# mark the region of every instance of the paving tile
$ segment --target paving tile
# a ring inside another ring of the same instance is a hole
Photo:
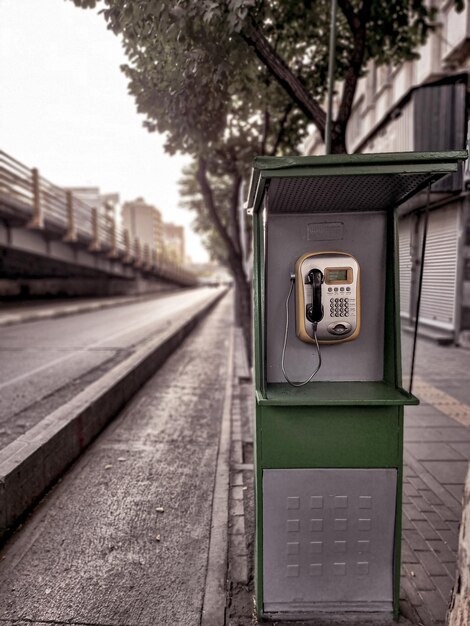
[[[438,624],[440,622],[444,625],[447,609],[447,605],[444,601],[441,595],[435,591],[431,592],[426,590],[421,592],[423,599],[423,604],[431,615],[433,620]]]
[[[417,477],[415,469],[406,464],[405,464],[403,468],[404,483],[412,478],[416,478]]]
[[[460,528],[461,521],[460,517],[458,521],[449,521],[447,522],[452,532],[453,531],[454,532],[456,536],[458,536]]]
[[[420,511],[424,513],[430,512],[434,512],[434,508],[432,504],[429,503],[426,499],[421,496],[415,496],[417,497],[412,497],[410,500],[413,505]]]
[[[447,544],[445,544],[443,540],[429,540],[427,543],[441,563],[450,563],[455,564],[456,560],[455,554],[452,552]]]
[[[416,498],[419,494],[416,488],[409,481],[405,481],[403,484],[403,493],[408,496],[411,497],[416,496]]]
[[[411,564],[419,562],[418,558],[414,551],[410,547],[406,540],[403,540],[401,544],[401,562],[404,564]]]
[[[434,510],[439,516],[439,517],[445,521],[449,522],[450,521],[458,521],[457,518],[459,517],[456,513],[452,511],[447,507],[443,505],[432,505]]]
[[[464,484],[468,468],[468,463],[465,461],[448,461],[444,462],[434,461],[426,461],[422,463],[425,468],[428,471],[442,484],[448,485],[449,484]]]
[[[423,537],[419,534],[417,530],[409,530],[405,532],[402,534],[413,551],[422,550],[427,550],[428,546],[426,542]]]
[[[451,577],[454,579],[455,579],[456,573],[456,565],[455,565],[451,563],[444,563],[444,567],[445,567],[450,577]]]
[[[406,427],[410,426],[415,428],[418,427],[432,428],[437,427],[457,427],[459,426],[457,422],[439,411],[422,411],[412,416],[408,414],[405,419]]]
[[[427,521],[418,521],[418,520],[414,522],[416,528],[423,538],[427,540],[430,539],[438,539],[439,535],[436,532]],[[447,531],[442,531],[445,532]]]
[[[412,624],[419,624],[419,617],[413,605],[409,602],[407,598],[403,598],[405,599],[400,599],[399,608],[400,616],[407,620]],[[9,624],[5,626],[10,626]]]
[[[463,495],[464,485],[464,484],[453,485],[447,484],[449,485],[446,485],[447,490],[451,492],[455,499],[460,503],[461,503]]]
[[[431,576],[444,576],[448,573],[444,566],[439,560],[433,552],[429,550],[430,551],[423,551],[418,553],[420,563],[423,565],[427,573]]]
[[[435,590],[435,588],[430,577],[422,565],[418,564],[404,564],[403,568],[406,574],[408,579],[412,580],[412,584],[415,586],[418,591],[428,590],[430,591]]]
[[[419,593],[416,587],[412,582],[413,578],[407,573],[407,574],[401,576],[400,581],[400,596],[409,600],[409,602],[415,607],[419,607],[422,603],[422,598]]]
[[[470,442],[465,441],[463,442],[455,442],[448,444],[451,447],[460,453],[465,459],[470,460]]]
[[[402,516],[402,531],[411,531],[416,529],[412,521],[407,516],[405,512],[404,512]]]
[[[425,518],[425,515],[423,512],[419,511],[412,501],[405,504],[403,508],[406,515],[411,521],[422,520],[427,519],[427,513]]]
[[[441,620],[437,621],[435,620],[430,611],[424,603],[418,607],[416,607],[416,611],[418,615],[418,622],[419,626],[444,626],[444,624]]]
[[[453,442],[470,442],[470,430],[463,427],[449,427],[447,428],[411,428],[405,429],[404,438],[405,442],[415,442],[419,443],[424,442],[439,442],[443,441],[449,444]]]
[[[444,542],[447,546],[452,552],[456,553],[458,545],[458,534],[451,530],[437,530],[439,536]]]
[[[426,512],[424,515],[427,520],[435,530],[446,530],[450,528],[449,524],[441,518],[437,512],[434,511],[430,512]]]
[[[409,442],[406,447],[406,452],[412,454],[414,458],[420,461],[431,460],[445,461],[450,460],[465,460],[466,458],[450,446],[442,442],[433,442],[413,443]]]
[[[409,406],[405,407],[405,420],[412,419],[421,415],[436,415],[440,414],[440,411],[428,402],[422,400],[419,406]]]
[[[442,504],[446,505],[459,519],[461,515],[461,503],[455,499],[455,497],[447,490],[447,486],[441,485],[439,481],[422,467],[422,478],[427,485],[440,499]]]
[[[453,586],[454,580],[448,575],[443,576],[433,576],[432,581],[440,593],[442,598],[446,604],[448,604]]]
[[[431,490],[430,490],[426,485],[424,489],[419,489],[420,494],[429,504],[434,505],[442,505],[442,502],[438,496]]]
[[[409,481],[418,491],[419,494],[422,489],[427,489],[426,485],[419,476],[413,476],[409,478]]]

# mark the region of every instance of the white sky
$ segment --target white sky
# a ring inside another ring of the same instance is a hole
[[[0,148],[28,167],[37,167],[43,176],[59,186],[98,186],[103,193],[119,192],[122,201],[132,200],[140,196],[160,209],[165,220],[186,226],[186,249],[194,261],[205,261],[208,257],[197,236],[188,229],[194,215],[178,207],[178,183],[182,167],[189,159],[183,156],[171,157],[163,152],[163,137],[142,128],[143,116],[137,114],[133,97],[128,95],[126,80],[119,67],[125,60],[119,41],[106,27],[104,18],[95,11],[79,9],[69,0],[0,0]]]

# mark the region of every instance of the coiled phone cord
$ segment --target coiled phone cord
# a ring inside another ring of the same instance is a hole
[[[286,321],[284,339],[281,362],[282,371],[287,382],[294,387],[300,387],[305,385],[310,382],[319,370],[322,363],[320,349],[317,338],[317,323],[313,324],[314,339],[318,358],[318,365],[309,378],[302,382],[297,383],[290,380],[285,370],[285,357],[287,342],[289,322],[289,303],[294,284],[294,278],[291,277],[290,289],[286,301]]]

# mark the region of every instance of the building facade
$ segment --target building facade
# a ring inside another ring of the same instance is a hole
[[[470,62],[470,12],[467,2],[463,13],[456,13],[452,2],[439,2],[438,26],[420,50],[420,58],[394,67],[377,67],[370,62],[366,75],[359,82],[347,135],[348,152],[373,153],[411,151],[462,150],[466,147],[468,115],[467,109]],[[423,281],[419,318],[421,331],[444,341],[465,342],[470,341],[470,208],[470,173],[468,163],[459,174],[448,177],[403,207],[399,223],[400,241],[401,315],[404,326],[413,324],[416,316],[419,281]],[[323,154],[325,146],[315,131],[305,145],[305,154]],[[425,233],[426,237],[423,262],[423,238]]]
[[[185,260],[185,248],[184,227],[176,225],[172,223],[163,223],[163,231],[164,251],[169,260],[178,264],[184,264]]]
[[[161,214],[157,208],[145,202],[143,198],[137,198],[136,200],[124,203],[121,210],[122,224],[123,229],[128,231],[131,241],[139,240],[142,247],[147,245],[151,251],[155,250],[159,258],[163,251],[163,230]]]

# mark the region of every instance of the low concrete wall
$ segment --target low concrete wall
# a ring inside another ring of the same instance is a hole
[[[66,404],[55,411],[0,452],[0,538],[8,536],[31,508],[111,420],[144,383],[150,378],[202,318],[226,294],[225,290],[214,293],[210,299],[184,315],[163,335],[120,364]]]
[[[93,297],[127,295],[140,295],[184,288],[159,278],[146,279],[139,276],[133,279],[99,278],[70,278],[4,279],[0,281],[0,298],[7,298],[64,297]]]

